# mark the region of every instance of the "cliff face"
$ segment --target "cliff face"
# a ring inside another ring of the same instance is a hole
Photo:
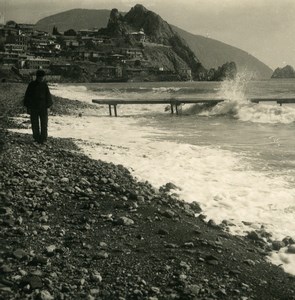
[[[286,66],[282,68],[276,68],[271,78],[295,78],[295,71],[293,67],[289,65]]]
[[[173,30],[171,26],[158,15],[142,6],[138,4],[135,6],[124,16],[119,13],[117,9],[112,9],[107,27],[100,32],[112,36],[127,36],[128,32],[138,31],[143,29],[146,35],[147,42],[161,44],[171,48],[173,52],[161,51],[159,47],[157,52],[162,54],[153,57],[153,61],[158,63],[159,67],[164,65],[167,58],[174,67],[168,70],[181,74],[183,69],[191,69],[192,71],[193,78],[198,80],[203,78],[206,71],[194,53],[183,39]]]
[[[124,20],[127,24],[129,24],[137,30],[142,28],[147,35],[150,42],[161,43],[167,45],[171,44],[169,41],[175,34],[170,25],[165,21],[161,17],[155,13],[146,9],[146,8],[141,5],[137,4],[125,15]]]

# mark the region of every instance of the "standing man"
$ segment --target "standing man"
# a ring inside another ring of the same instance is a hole
[[[37,70],[36,75],[36,80],[29,83],[25,94],[24,101],[24,105],[30,115],[32,129],[34,141],[43,145],[46,142],[48,134],[47,132],[48,122],[48,109],[52,104],[52,98],[47,84],[44,80],[45,73],[44,70]]]

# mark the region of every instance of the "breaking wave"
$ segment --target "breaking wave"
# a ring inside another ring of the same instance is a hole
[[[218,92],[218,97],[226,100],[217,105],[209,108],[203,105],[195,105],[187,110],[188,113],[194,113],[199,115],[212,117],[217,116],[229,116],[237,119],[241,121],[246,121],[256,123],[268,123],[273,124],[277,123],[286,124],[290,124],[295,122],[295,104],[287,104],[280,106],[276,103],[261,103],[257,104],[250,101],[249,93],[247,91],[251,76],[244,74],[239,74],[235,80],[227,80],[222,83]]]

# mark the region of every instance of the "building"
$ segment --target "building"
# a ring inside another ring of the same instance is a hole
[[[30,34],[34,32],[34,26],[36,25],[32,24],[25,24],[22,23],[18,24],[18,26],[19,30],[23,33]]]
[[[27,59],[25,62],[24,67],[28,69],[48,69],[51,63],[50,60],[39,58],[35,58],[33,59]]]
[[[143,58],[143,54],[142,49],[138,48],[125,48],[121,50],[121,52],[126,58],[130,58],[141,59]]]
[[[22,44],[5,44],[4,46],[5,52],[14,53],[23,53],[27,50],[27,46]]]
[[[96,72],[96,76],[103,79],[118,78],[122,78],[123,74],[123,71],[121,66],[101,66],[103,67],[99,67]]]
[[[146,36],[142,27],[138,32],[133,32],[128,34],[133,37],[136,41],[141,42],[145,42]]]

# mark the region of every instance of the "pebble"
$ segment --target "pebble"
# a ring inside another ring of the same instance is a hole
[[[15,258],[20,260],[27,256],[27,254],[24,250],[20,249],[16,249],[13,253],[13,255]]]
[[[90,294],[92,295],[96,295],[100,293],[100,290],[97,288],[93,289],[90,289]]]
[[[34,257],[31,263],[33,265],[46,265],[48,261],[48,259],[47,258],[40,255],[38,255]]]
[[[119,218],[117,223],[120,225],[129,226],[133,225],[134,223],[135,222],[131,219],[127,217],[123,217]]]
[[[157,234],[162,235],[167,235],[170,233],[168,231],[163,229],[159,229],[157,232]]]
[[[9,273],[13,272],[12,268],[8,265],[5,264],[0,267],[0,271],[3,273]]]
[[[175,217],[175,213],[171,210],[170,211],[169,209],[165,211],[161,214],[164,216],[168,218],[174,218]]]
[[[95,254],[95,258],[101,259],[105,259],[109,257],[109,254],[105,251],[101,250],[103,251],[99,251],[99,252]]]
[[[160,293],[160,289],[157,287],[151,287],[151,291],[155,292],[153,293],[159,294]]]
[[[245,260],[243,262],[248,265],[251,266],[255,266],[255,262],[253,260],[249,259]]]
[[[46,225],[41,225],[40,228],[44,231],[48,231],[50,228],[50,226]]]
[[[70,179],[69,181],[69,178],[63,177],[60,181],[63,183],[69,183]]]
[[[190,284],[192,285],[187,285],[185,291],[186,289],[186,292],[195,296],[199,295],[201,288],[201,286],[196,284]]]
[[[93,274],[92,272],[90,277],[93,281],[101,283],[100,282],[102,281],[102,277],[100,273],[96,271],[93,272]]]
[[[39,299],[42,300],[53,300],[54,298],[50,293],[50,292],[46,290],[42,290],[38,296]]]
[[[55,245],[51,245],[47,247],[46,248],[46,254],[50,256],[53,255],[57,248]]]

